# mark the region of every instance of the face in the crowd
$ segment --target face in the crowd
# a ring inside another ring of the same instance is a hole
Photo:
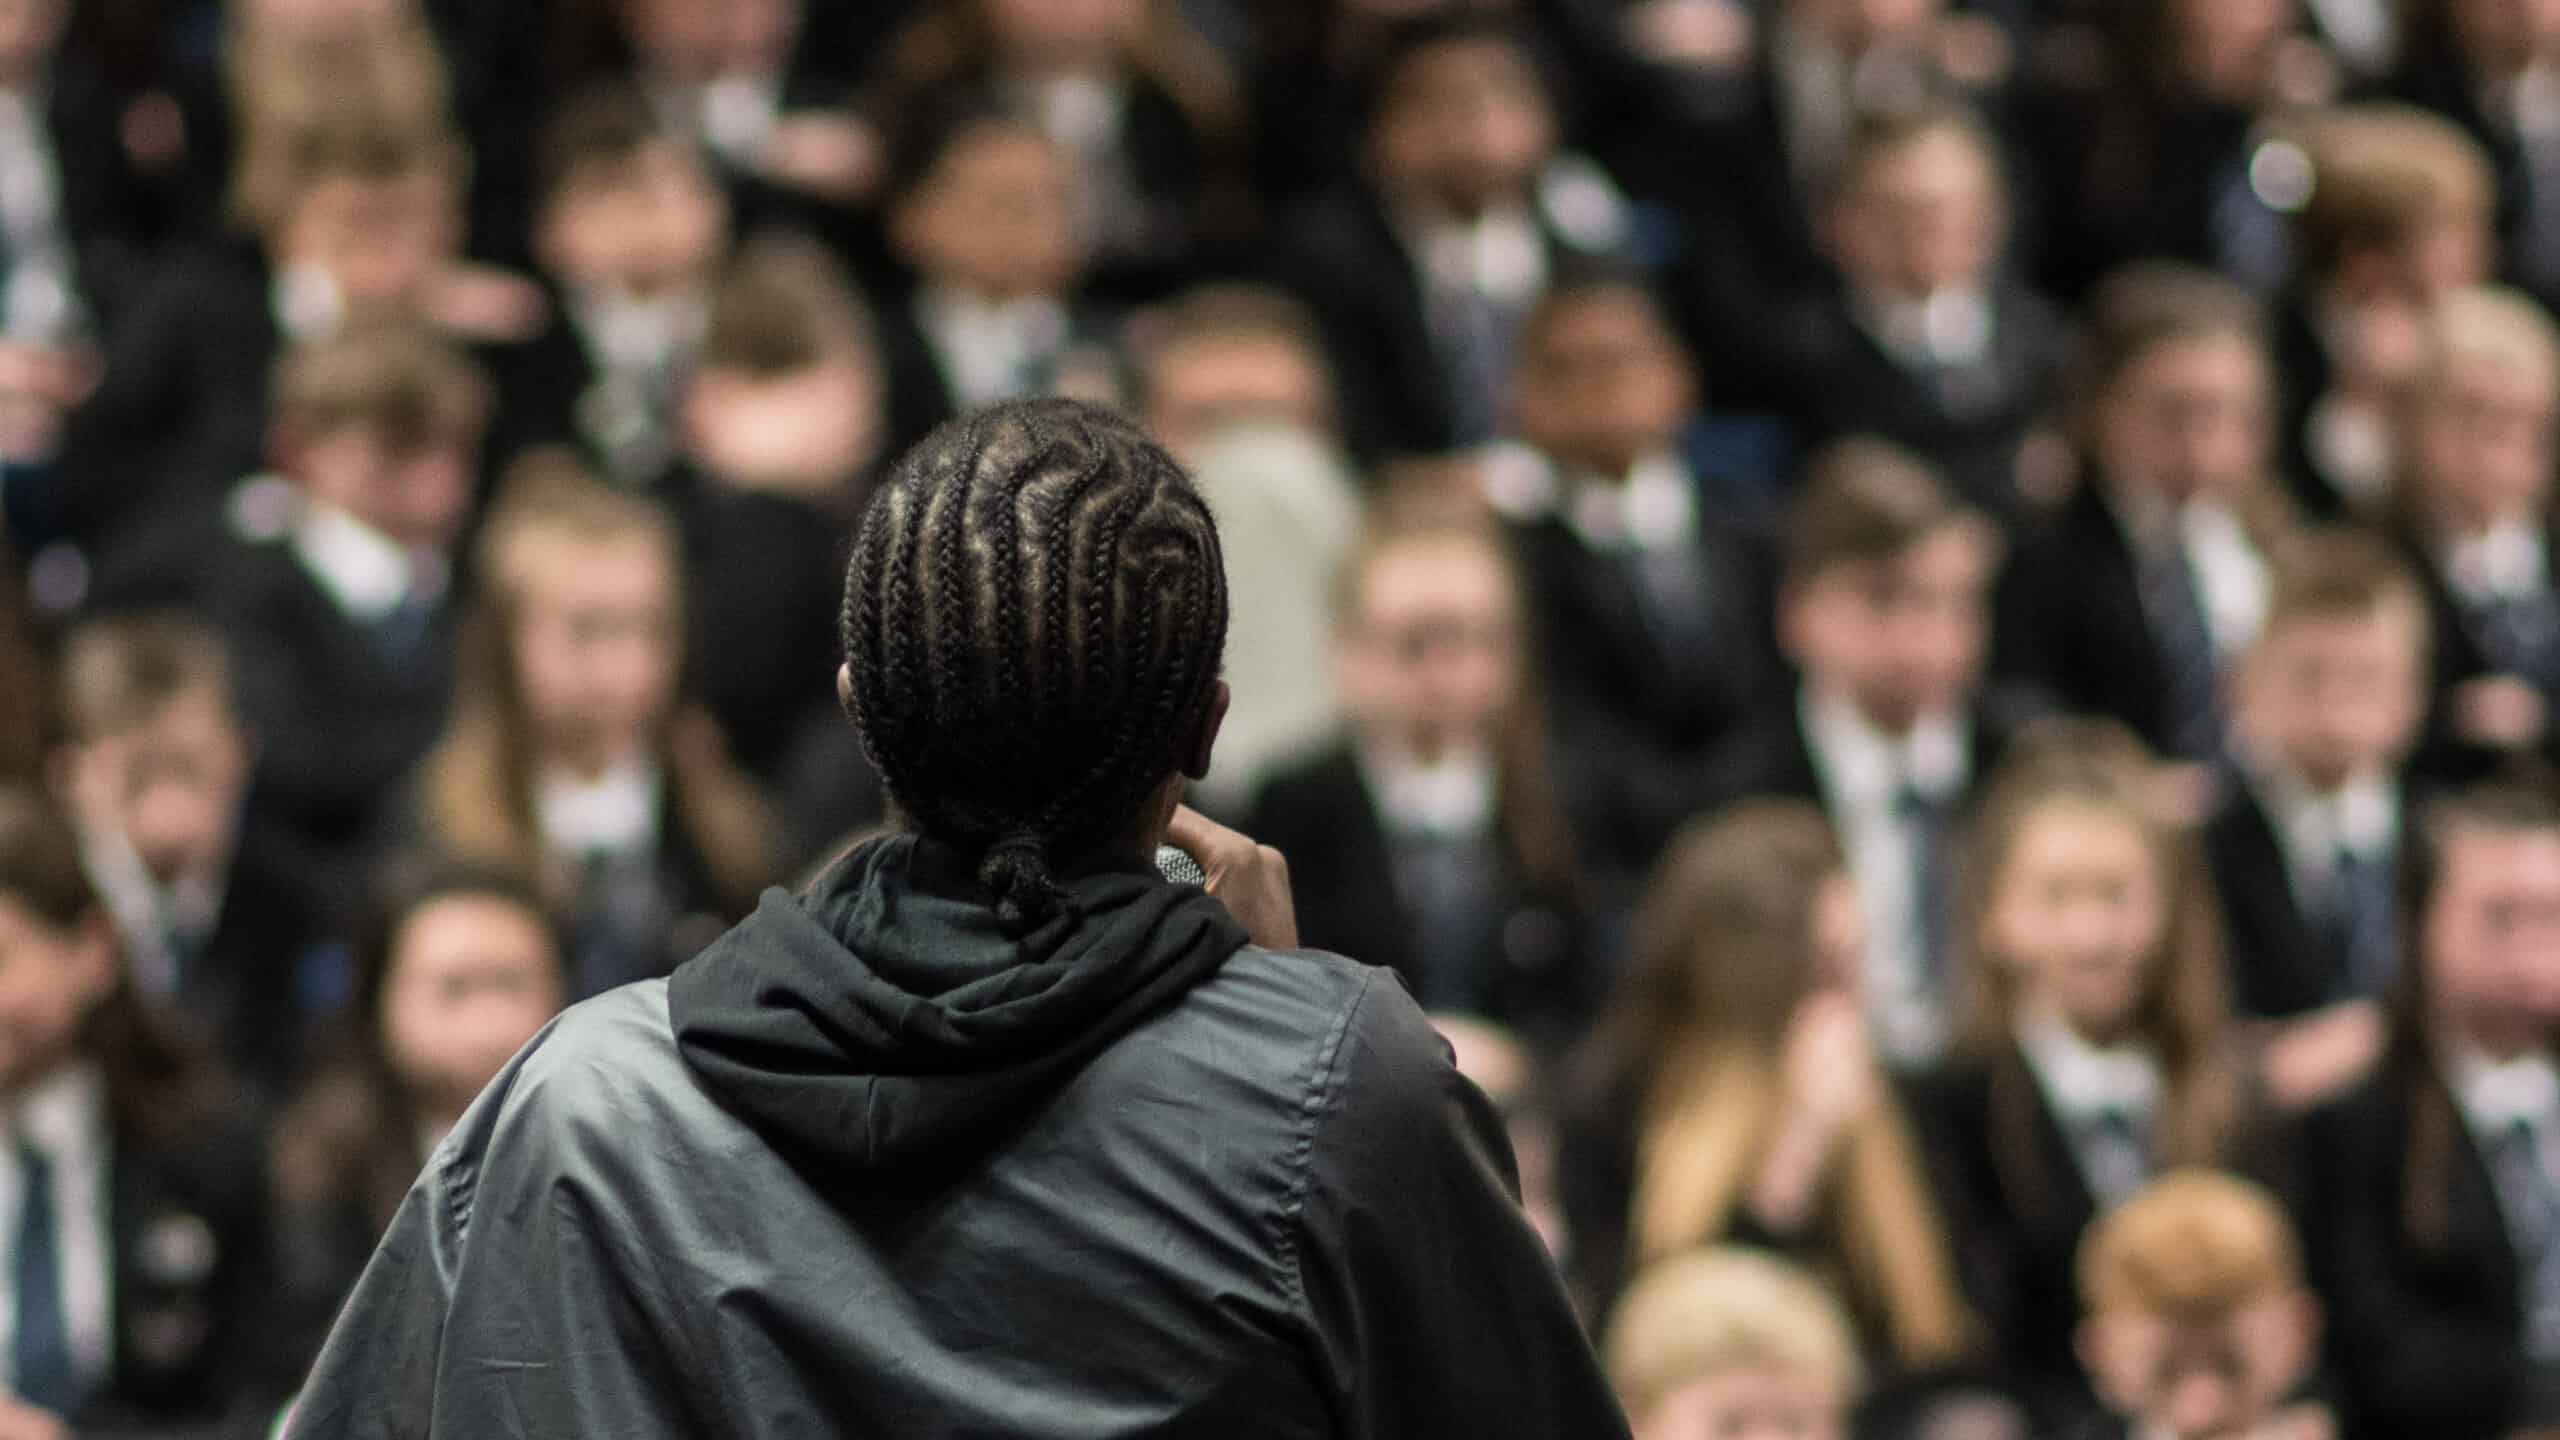
[[[30,73],[45,62],[60,39],[68,11],[67,0],[0,0],[0,74],[16,75]]]
[[[1278,335],[1235,334],[1198,336],[1166,347],[1152,365],[1147,391],[1148,426],[1159,441],[1178,456],[1196,458],[1219,433],[1242,424],[1277,424],[1329,438],[1333,430],[1328,377],[1320,357],[1298,341]]]
[[[2275,1293],[2206,1324],[2141,1313],[2113,1312],[2094,1315],[2083,1330],[2081,1349],[2093,1379],[2116,1413],[2139,1418],[2166,1440],[2227,1440],[2256,1433],[2286,1404],[2308,1368],[2317,1334],[2317,1309],[2306,1295]]]
[[[2057,801],[2030,809],[2001,850],[1982,927],[1991,961],[2008,969],[2023,1005],[2057,1018],[2092,1040],[2110,1043],[2122,1033],[2155,983],[2169,923],[2169,895],[2159,858],[2136,820],[2118,811],[2081,802]]]
[[[1385,189],[1469,219],[1497,206],[1525,203],[1532,184],[1552,154],[1556,141],[1553,107],[1527,56],[1498,38],[1470,38],[1428,48],[1407,58],[1393,77],[1391,93],[1381,100],[1371,138],[1372,162]]]
[[[71,785],[86,818],[120,836],[155,879],[164,883],[221,866],[233,848],[249,778],[250,747],[220,688],[204,686],[178,694],[135,727],[76,748]]]
[[[1792,23],[1828,42],[1835,49],[1854,56],[1882,48],[1917,50],[1925,47],[1945,9],[1944,0],[1791,0],[1787,16]]]
[[[2419,937],[2429,990],[2441,1023],[2502,1059],[2544,1042],[2560,1019],[2560,830],[2528,830],[2459,825],[2443,841],[2435,890],[2419,921]]]
[[[2207,96],[2235,105],[2252,106],[2264,93],[2275,47],[2283,40],[2293,19],[2294,0],[2168,0],[2178,71]]]
[[[2475,69],[2491,75],[2502,75],[2521,68],[2560,40],[2560,0],[2442,0],[2457,46]]]
[[[1920,300],[1951,288],[1982,285],[1996,261],[2006,226],[2002,188],[1990,158],[1975,138],[1956,128],[1931,129],[1867,161],[1833,217],[1832,242],[1844,271],[1860,287],[1893,300]]]
[[[897,205],[892,220],[893,237],[910,265],[929,280],[997,298],[1056,295],[1071,287],[1080,264],[1074,222],[1074,171],[1067,155],[1035,128],[1004,122],[987,122],[953,138],[929,176]]]
[[[1980,682],[1990,630],[1990,590],[1995,560],[1994,542],[1983,526],[1965,521],[1944,526],[1889,558],[1837,562],[1789,588],[1781,604],[1782,635],[1792,656],[1817,686],[1846,698],[1873,725],[1891,735],[1905,734],[1923,718],[1962,707]]]
[[[627,0],[624,19],[634,47],[655,69],[687,80],[700,81],[731,74],[768,74],[780,69],[787,61],[801,22],[802,0],[724,0],[714,5],[692,0]]]
[[[0,893],[0,1094],[20,1090],[69,1056],[86,1019],[114,988],[121,964],[111,928],[103,915],[93,915],[73,927],[58,927],[11,895]]]
[[[409,550],[442,553],[455,542],[471,504],[475,438],[433,433],[412,444],[394,445],[372,425],[355,423],[303,439],[295,444],[291,471],[312,501],[341,510]]]
[[[1484,750],[1494,744],[1522,681],[1517,607],[1507,572],[1490,545],[1462,537],[1417,539],[1390,546],[1368,559],[1353,606],[1340,627],[1337,643],[1340,690],[1354,721],[1370,739],[1428,763],[1454,750]]]
[[[1567,467],[1620,478],[1641,459],[1673,444],[1697,403],[1695,370],[1649,299],[1633,289],[1600,289],[1558,304],[1527,337],[1514,385],[1513,400],[1522,439]]]
[[[2463,531],[2509,521],[2530,520],[2548,502],[2554,459],[2555,408],[2560,408],[2560,378],[2532,366],[2503,365],[2483,357],[2455,359],[2437,368],[2413,397],[2409,442],[2422,504],[2442,527]]]
[[[2197,500],[2227,503],[2236,499],[2265,471],[2269,443],[2268,374],[2263,352],[2247,338],[2236,334],[2204,334],[2163,341],[2131,361],[2102,395],[2095,418],[2098,455],[2111,482],[2133,493],[2152,495],[2175,505]]]
[[[727,481],[785,481],[795,493],[822,493],[831,486],[841,490],[877,456],[882,440],[882,378],[875,358],[866,349],[783,374],[765,374],[739,369],[701,369],[688,381],[683,425],[691,461],[700,469]]]
[[[513,635],[517,685],[537,742],[545,753],[572,767],[597,769],[639,756],[674,705],[680,657],[678,579],[667,552],[638,536],[599,539],[536,536],[527,538],[515,579],[520,594]]]
[[[405,1090],[429,1113],[458,1113],[564,1004],[561,963],[546,927],[511,898],[457,893],[431,901],[408,916],[395,939],[381,1001],[381,1043],[390,1068]]]
[[[2414,603],[2398,600],[2364,614],[2311,614],[2290,618],[2263,635],[2239,673],[2238,722],[2252,744],[2318,792],[2332,791],[2359,777],[2390,773],[2409,752],[2424,714],[2427,682],[2423,661],[2425,621]]]
[[[696,154],[673,140],[660,140],[644,146],[621,164],[592,164],[570,177],[544,210],[539,239],[544,264],[571,285],[654,296],[698,284],[716,263],[726,242],[728,203]]]
[[[1838,1388],[1821,1377],[1782,1367],[1738,1367],[1697,1379],[1661,1398],[1647,1409],[1634,1426],[1635,1440],[1836,1440],[1847,1432]]]
[[[1031,71],[1081,70],[1109,66],[1136,46],[1146,33],[1148,0],[983,0],[989,30],[997,51],[1007,64]]]
[[[414,305],[428,280],[454,257],[460,241],[460,220],[452,187],[443,174],[424,169],[408,176],[377,178],[338,176],[319,180],[295,200],[279,238],[281,265],[324,273],[335,283],[341,301],[354,312],[401,312]]]

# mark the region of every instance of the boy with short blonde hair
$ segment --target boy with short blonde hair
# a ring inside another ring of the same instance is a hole
[[[1702,1440],[1766,1430],[1807,1440],[1838,1440],[1865,1381],[1851,1325],[1836,1296],[1810,1275],[1768,1254],[1735,1246],[1701,1251],[1659,1263],[1637,1279],[1610,1321],[1603,1355],[1637,1440]]]

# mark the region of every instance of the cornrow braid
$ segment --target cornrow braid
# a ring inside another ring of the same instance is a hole
[[[1070,902],[1052,867],[1119,839],[1150,792],[1176,767],[1214,698],[1229,617],[1223,559],[1213,517],[1177,463],[1123,416],[1083,401],[1035,400],[994,406],[946,424],[900,459],[864,519],[849,564],[842,616],[854,724],[894,803],[922,832],[980,856],[977,875],[1016,934],[1059,914]]]

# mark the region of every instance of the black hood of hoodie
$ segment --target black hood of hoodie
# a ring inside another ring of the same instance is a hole
[[[671,977],[668,1006],[679,1052],[707,1091],[777,1144],[812,1161],[876,1170],[928,1159],[953,1160],[993,1142],[1042,1104],[1089,1059],[1212,974],[1248,940],[1225,907],[1195,887],[1177,886],[1136,867],[1062,877],[1072,904],[1023,937],[1008,936],[965,860],[952,848],[911,834],[875,840],[843,858],[803,895],[768,890],[756,912]]]

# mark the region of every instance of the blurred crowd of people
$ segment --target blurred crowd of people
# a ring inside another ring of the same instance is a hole
[[[271,1424],[423,1160],[501,1064],[565,1004],[672,966],[891,814],[835,689],[845,545],[884,466],[946,418],[998,399],[1056,392],[1123,404],[1190,466],[1220,519],[1235,601],[1226,743],[1196,802],[1289,855],[1307,943],[1397,969],[1513,1124],[1523,1190],[1645,1440],[1748,1436],[2499,1437],[2560,1432],[2560,326],[2560,7],[2540,0],[66,0],[0,0],[0,1111],[0,1440]]]

